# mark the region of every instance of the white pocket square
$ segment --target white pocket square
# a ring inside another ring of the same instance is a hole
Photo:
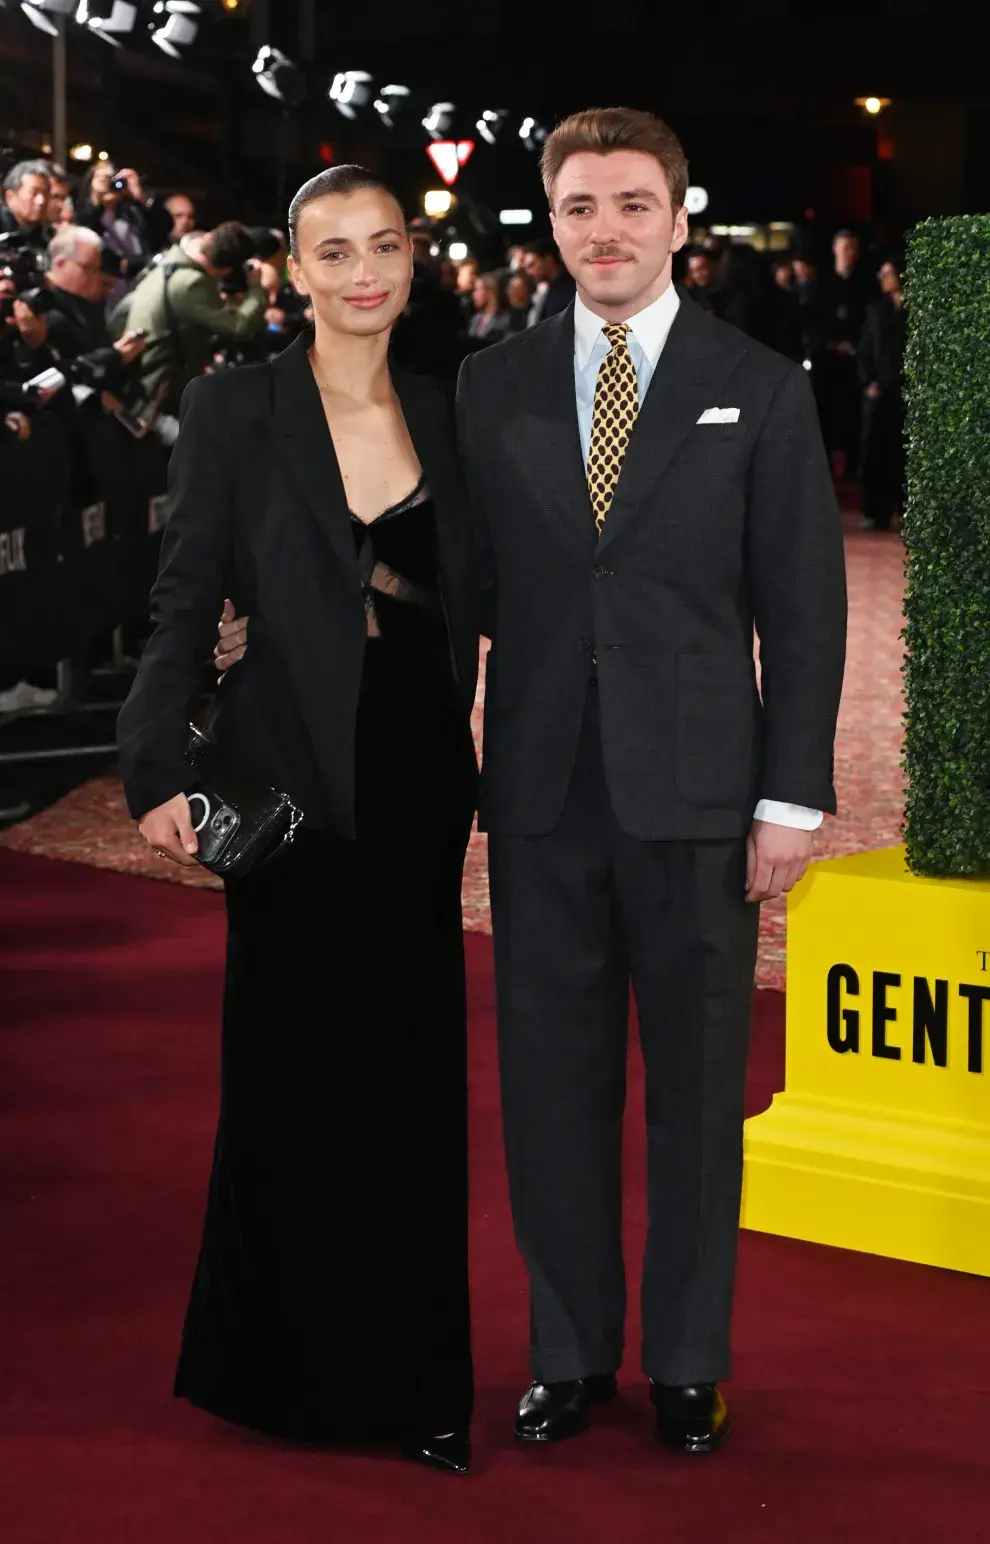
[[[736,407],[723,408],[713,407],[704,411],[698,420],[698,424],[709,424],[732,423],[738,422],[740,418],[740,409]]]

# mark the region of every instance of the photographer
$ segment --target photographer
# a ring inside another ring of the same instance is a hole
[[[0,234],[16,237],[16,241],[4,243],[5,248],[15,247],[40,253],[47,243],[47,217],[51,191],[47,165],[40,161],[22,161],[13,166],[3,180],[3,202],[0,206]]]
[[[46,277],[53,308],[48,318],[48,342],[53,351],[66,363],[66,371],[73,383],[119,392],[126,384],[128,368],[138,359],[145,346],[145,339],[129,332],[114,344],[107,328],[103,312],[104,276],[101,239],[89,229],[69,226],[54,237],[48,247],[48,269]]]
[[[88,229],[69,227],[53,238],[48,249],[48,268],[45,286],[22,291],[12,302],[13,331],[4,350],[5,378],[25,383],[49,370],[63,377],[63,384],[39,398],[37,392],[25,393],[25,409],[45,404],[54,395],[62,395],[66,385],[118,392],[126,388],[130,367],[142,352],[145,340],[128,333],[115,344],[109,336],[101,304],[103,276],[100,239]],[[69,401],[57,405],[69,409]]]
[[[109,317],[130,291],[152,258],[168,238],[171,222],[165,208],[149,202],[138,173],[132,167],[117,171],[111,162],[96,162],[82,180],[77,201],[77,224],[92,229],[121,260],[121,277],[111,292],[106,311]]]
[[[258,271],[250,237],[243,226],[233,221],[221,224],[199,242],[172,246],[142,278],[125,305],[128,329],[146,334],[147,344],[139,365],[145,396],[161,401],[164,412],[175,412],[185,385],[208,368],[217,345],[243,345],[263,333],[270,296],[254,279]],[[233,290],[239,279],[247,286],[243,294],[225,301],[219,290],[220,280]]]

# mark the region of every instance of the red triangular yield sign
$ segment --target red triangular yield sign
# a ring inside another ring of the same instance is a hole
[[[426,152],[438,173],[447,185],[451,185],[456,181],[459,170],[467,161],[475,148],[474,141],[462,140],[458,142],[447,140],[433,141],[426,146]]]
[[[447,185],[452,185],[456,180],[460,166],[457,144],[453,141],[440,140],[429,143],[426,147],[426,152],[439,175]]]

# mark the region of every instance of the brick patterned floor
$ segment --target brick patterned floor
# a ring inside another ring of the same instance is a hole
[[[849,655],[836,751],[836,773],[840,806],[839,818],[827,820],[817,847],[822,856],[836,856],[899,842],[903,797],[900,769],[902,647],[899,639],[903,590],[903,549],[896,538],[856,533],[846,538],[850,602]],[[53,807],[1,834],[0,843],[16,850],[40,853],[171,882],[210,887],[219,883],[201,869],[182,870],[153,856],[138,838],[124,808],[118,779],[110,775],[90,780]],[[489,932],[486,839],[475,831],[468,851],[463,892],[466,929]],[[785,983],[785,908],[781,902],[764,907],[757,980],[760,986],[782,988]],[[480,737],[483,672],[474,717],[475,737]]]

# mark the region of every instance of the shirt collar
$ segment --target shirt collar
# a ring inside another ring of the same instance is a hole
[[[629,329],[653,367],[657,363],[680,305],[679,295],[671,283],[659,298],[628,319]],[[575,359],[578,370],[585,369],[605,325],[603,319],[591,311],[577,295],[574,306]]]

